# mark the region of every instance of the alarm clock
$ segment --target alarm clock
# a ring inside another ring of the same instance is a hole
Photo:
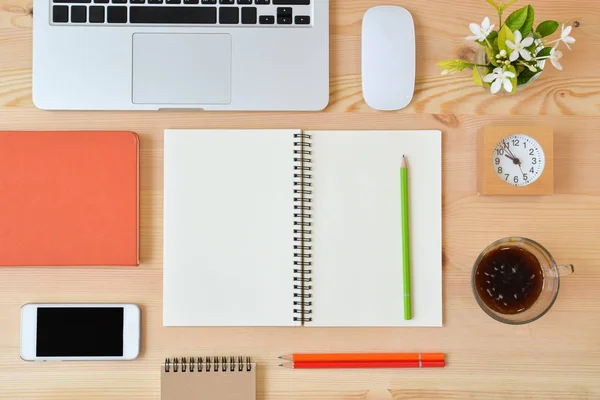
[[[527,126],[487,126],[480,137],[478,145],[479,157],[479,193],[483,195],[545,195],[552,194],[554,189],[553,152],[553,129],[549,127]]]

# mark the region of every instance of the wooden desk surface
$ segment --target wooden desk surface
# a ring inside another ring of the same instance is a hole
[[[434,62],[473,53],[460,38],[469,34],[468,25],[494,12],[484,0],[397,0],[384,2],[402,5],[412,11],[417,25],[418,69],[416,95],[409,109],[385,114],[368,109],[361,97],[360,78],[360,24],[364,10],[381,2],[374,0],[331,0],[331,104],[324,113],[87,112],[48,112],[35,109],[31,102],[31,0],[0,0],[0,129],[129,129],[141,136],[141,267],[133,269],[74,269],[12,268],[0,269],[0,399],[159,399],[159,365],[165,356],[184,355],[250,354],[259,362],[258,399],[383,399],[387,396],[367,396],[370,390],[390,390],[395,399],[600,399],[600,183],[600,75],[598,68],[600,45],[600,1],[532,0],[539,21],[552,18],[567,23],[579,22],[573,53],[566,51],[561,74],[550,67],[534,85],[516,97],[494,97],[471,85],[469,74],[441,78]],[[444,197],[443,224],[444,327],[432,329],[394,328],[370,329],[248,328],[162,328],[162,132],[164,128],[439,129],[443,130]],[[139,361],[116,363],[26,363],[19,359],[19,310],[27,302],[133,302],[143,306],[143,349]],[[477,255],[489,242],[507,235],[524,235],[544,243],[559,261],[576,265],[576,274],[563,280],[558,300],[551,312],[535,323],[518,327],[500,325],[479,310],[470,291],[470,270]],[[495,123],[524,124],[549,124],[555,128],[556,195],[532,198],[485,198],[476,196],[476,132],[485,125]],[[449,363],[444,370],[317,371],[292,371],[278,368],[277,356],[294,351],[446,351]]]

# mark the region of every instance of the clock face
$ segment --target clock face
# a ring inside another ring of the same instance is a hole
[[[514,134],[503,139],[495,146],[493,158],[494,168],[498,177],[508,184],[515,186],[526,186],[536,181],[542,175],[545,165],[545,155],[543,150],[539,143],[534,139],[524,134]]]

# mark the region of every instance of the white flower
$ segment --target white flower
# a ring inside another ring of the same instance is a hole
[[[560,63],[560,59],[562,58],[563,54],[560,50],[557,49],[559,43],[557,42],[555,46],[552,49],[549,58],[553,66],[557,69],[562,71],[563,67]]]
[[[514,31],[515,43],[511,42],[510,40],[506,40],[506,44],[512,51],[509,58],[511,62],[516,61],[520,56],[527,61],[530,61],[532,58],[531,54],[526,48],[532,45],[534,41],[534,37],[528,37],[523,40],[521,32],[517,30],[518,31]]]
[[[570,34],[572,30],[572,26],[569,26],[565,28],[565,26],[563,23],[560,41],[564,42],[567,47],[571,50],[571,47],[568,45],[576,42],[576,39],[568,35]]]
[[[475,41],[484,41],[493,30],[495,26],[490,23],[490,19],[487,17],[485,17],[480,26],[475,23],[470,23],[469,27],[474,36],[469,36],[465,39]]]
[[[512,93],[513,87],[512,81],[510,80],[516,76],[513,72],[505,71],[501,68],[497,68],[493,70],[493,73],[486,75],[483,80],[484,82],[489,83],[493,82],[491,86],[491,93],[495,94],[499,92],[503,86],[505,91]]]

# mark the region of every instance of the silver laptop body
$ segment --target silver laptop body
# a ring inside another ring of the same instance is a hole
[[[54,110],[146,110],[169,109],[248,110],[321,110],[327,105],[329,97],[329,0],[34,0],[33,77],[33,101],[38,108]]]

